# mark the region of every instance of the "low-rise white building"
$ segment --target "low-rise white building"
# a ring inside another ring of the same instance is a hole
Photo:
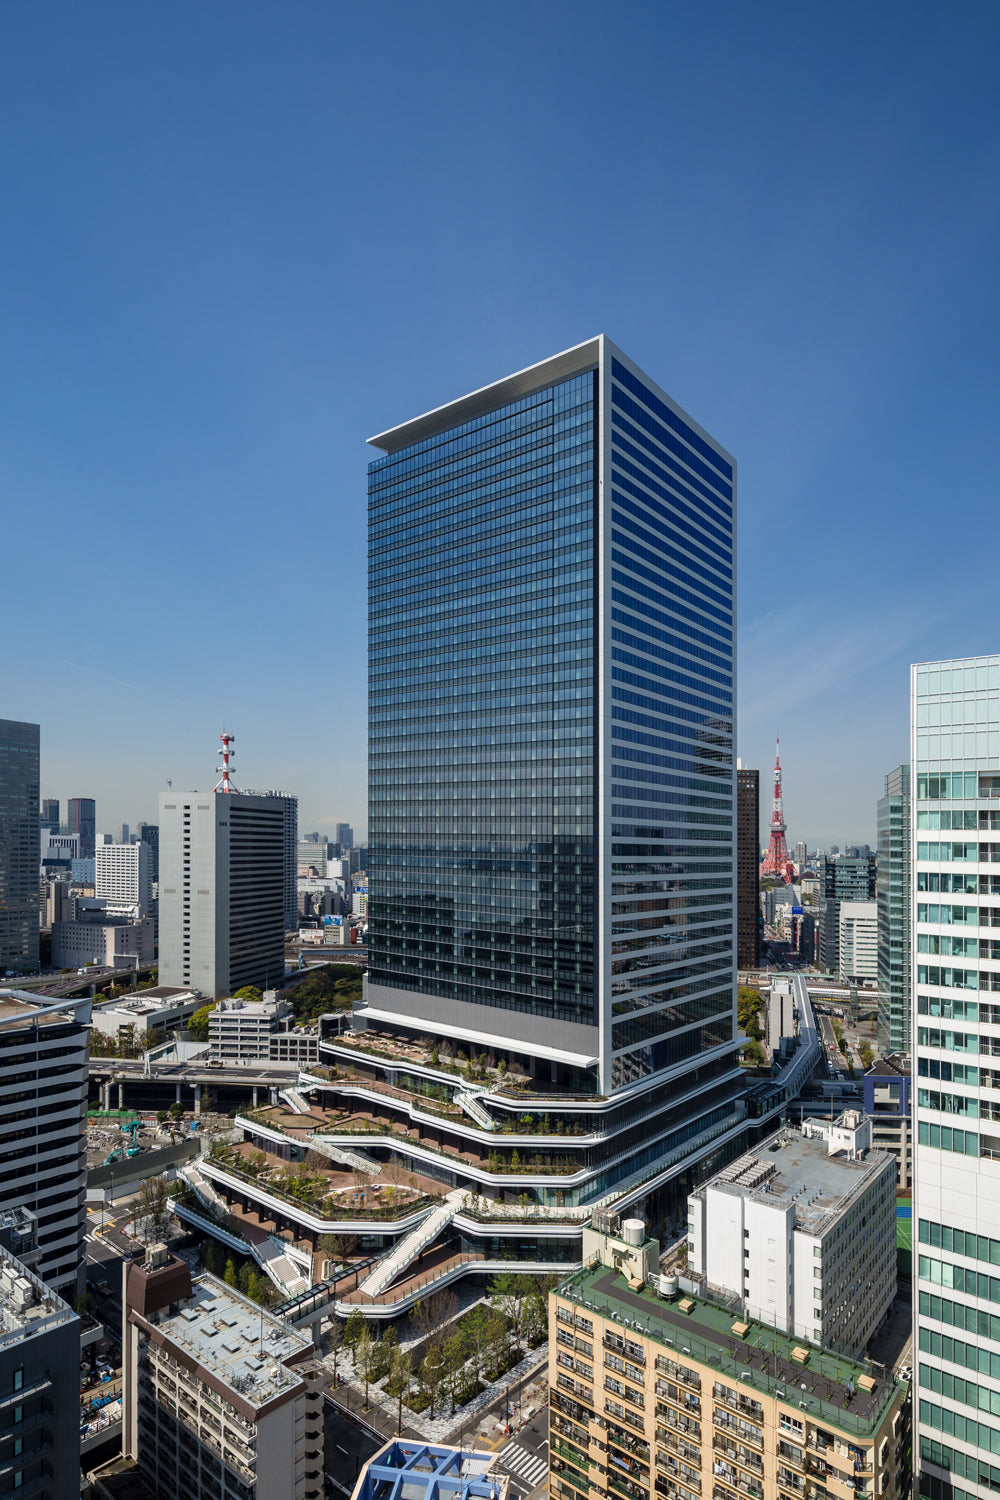
[[[199,1500],[322,1500],[324,1488],[323,1368],[314,1357],[313,1338],[277,1318],[211,1275],[191,1276],[190,1268],[160,1245],[149,1248],[143,1265],[131,1264],[125,1270],[123,1364],[123,1451],[135,1460],[154,1495],[191,1496]]]
[[[54,922],[52,926],[52,965],[57,968],[75,968],[89,964],[117,968],[132,968],[151,963],[155,956],[155,920],[149,916],[135,921],[120,919]]]
[[[896,1289],[895,1159],[887,1152],[871,1150],[871,1124],[859,1111],[845,1111],[837,1121],[804,1120],[799,1131],[784,1130],[729,1166],[689,1196],[688,1248],[690,1269],[716,1294],[739,1298],[745,1315],[804,1339],[857,1357],[889,1311]]]
[[[223,1062],[249,1062],[269,1057],[271,1035],[278,1031],[289,1012],[286,1002],[279,1000],[276,991],[267,991],[259,1003],[236,998],[219,1000],[209,1017],[209,1047],[212,1060]]]
[[[168,1031],[183,1027],[193,1014],[207,1002],[194,991],[172,986],[161,986],[138,992],[129,1000],[122,999],[95,1006],[92,1015],[93,1027],[108,1035],[116,1037],[123,1028],[131,1025],[138,1036],[149,1031]]]

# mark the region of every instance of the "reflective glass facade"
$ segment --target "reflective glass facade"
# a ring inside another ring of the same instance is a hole
[[[611,1042],[613,1086],[620,1086],[718,1047],[733,1038],[734,898],[735,857],[733,747],[733,470],[731,464],[619,360],[611,358],[608,387],[610,504],[605,520],[608,568],[611,846]]]
[[[878,1009],[879,1049],[883,1058],[899,1052],[910,1054],[910,985],[910,766],[901,765],[887,775],[884,795],[877,804],[877,833],[878,972],[879,990]]]
[[[40,852],[39,789],[39,725],[0,719],[0,974],[6,967],[22,973],[37,970],[39,959],[38,887]]]
[[[713,1124],[732,1110],[735,1036],[734,617],[734,469],[730,458],[602,339],[581,347],[585,369],[570,370],[574,350],[371,441],[389,450],[370,465],[370,816],[369,989],[381,1010],[454,1021],[454,1002],[515,1014],[475,1024],[515,1048],[520,1034],[556,1059],[561,1039],[514,1017],[578,1026],[571,1051],[598,1053],[601,1092],[656,1079],[714,1052]],[[442,997],[450,1011],[409,1003],[406,997]]]
[[[595,372],[586,372],[370,464],[370,975],[379,982],[410,990],[587,1024],[596,1024],[594,937],[595,757],[594,706]]]
[[[990,1495],[1000,1483],[1000,1322],[989,1309],[1000,1300],[1000,993],[1000,658],[994,656],[923,664],[912,669],[911,800],[911,876],[914,1099],[915,1412],[921,1495]]]

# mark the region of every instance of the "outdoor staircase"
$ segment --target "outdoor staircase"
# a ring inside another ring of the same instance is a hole
[[[420,1253],[429,1246],[451,1222],[460,1208],[465,1193],[451,1192],[441,1206],[437,1208],[387,1254],[359,1287],[360,1291],[370,1296],[375,1296],[385,1290],[401,1271],[414,1261]]]
[[[310,1285],[287,1255],[283,1242],[254,1225],[241,1221],[237,1238],[244,1241],[262,1270],[287,1298],[308,1289]],[[192,1189],[198,1198],[213,1211],[229,1215],[230,1207],[193,1163],[187,1163],[177,1173]]]
[[[301,1273],[285,1252],[282,1240],[266,1233],[258,1242],[255,1236],[248,1233],[247,1237],[252,1246],[254,1257],[273,1283],[289,1298],[309,1289],[310,1283]]]
[[[216,1191],[210,1182],[200,1171],[194,1163],[188,1163],[178,1169],[178,1174],[192,1189],[198,1198],[213,1210],[227,1214],[229,1213],[229,1206],[225,1201]]]
[[[373,1175],[378,1175],[382,1169],[382,1164],[360,1153],[335,1144],[318,1135],[313,1135],[308,1138],[308,1147],[318,1151],[337,1162]]]
[[[486,1130],[491,1131],[495,1130],[495,1121],[472,1094],[463,1090],[456,1092],[455,1101],[469,1116],[477,1125]]]
[[[308,1104],[300,1092],[294,1089],[290,1088],[279,1091],[279,1098],[285,1102],[295,1114],[306,1114],[310,1112]]]

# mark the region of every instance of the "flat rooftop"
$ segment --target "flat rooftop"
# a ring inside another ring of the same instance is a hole
[[[800,1408],[814,1419],[856,1437],[872,1437],[897,1393],[905,1390],[905,1383],[877,1378],[871,1391],[860,1388],[859,1378],[876,1374],[868,1366],[822,1350],[751,1320],[744,1338],[732,1333],[733,1324],[743,1320],[737,1310],[684,1293],[688,1311],[680,1311],[680,1298],[666,1300],[648,1287],[633,1292],[624,1278],[606,1265],[597,1265],[574,1274],[555,1288],[555,1294],[613,1322],[630,1327],[663,1345],[666,1356],[682,1363],[686,1356],[712,1368],[722,1380],[734,1382],[741,1393],[753,1399],[758,1391]],[[810,1352],[804,1365],[792,1359],[793,1350],[804,1347]]]
[[[868,1150],[863,1157],[852,1159],[844,1152],[830,1154],[824,1137],[807,1137],[795,1130],[780,1130],[696,1191],[693,1196],[710,1189],[772,1202],[783,1199],[796,1202],[796,1226],[810,1233],[822,1233],[890,1161],[895,1172],[895,1158],[885,1151]]]
[[[282,1363],[313,1350],[313,1338],[301,1333],[227,1286],[223,1281],[206,1273],[194,1278],[192,1296],[172,1315],[157,1314],[156,1326],[174,1345],[187,1352],[248,1403],[258,1407],[295,1388],[302,1376]]]
[[[354,1490],[352,1500],[382,1500],[391,1495],[396,1500],[496,1500],[505,1493],[509,1482],[505,1475],[488,1473],[497,1456],[493,1453],[396,1438],[386,1444],[364,1467]]]
[[[0,1350],[38,1332],[46,1331],[58,1325],[77,1321],[77,1316],[67,1304],[19,1260],[0,1246]]]

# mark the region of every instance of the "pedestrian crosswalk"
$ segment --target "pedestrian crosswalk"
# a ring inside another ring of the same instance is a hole
[[[548,1462],[545,1457],[529,1452],[517,1443],[510,1443],[499,1453],[499,1463],[513,1474],[527,1482],[531,1488],[537,1487],[548,1470]]]

